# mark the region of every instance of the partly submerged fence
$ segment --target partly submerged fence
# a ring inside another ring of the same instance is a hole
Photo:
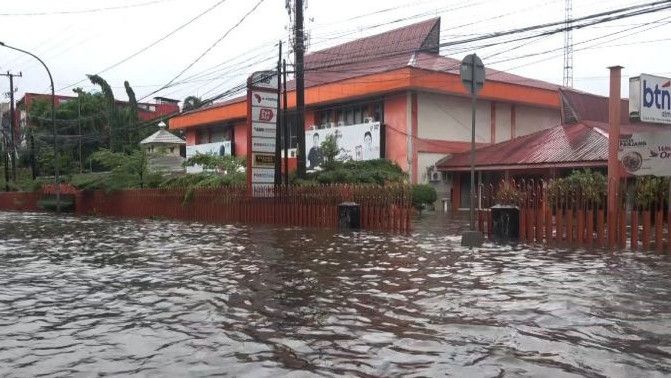
[[[338,204],[345,202],[357,202],[361,207],[361,229],[382,230],[396,232],[407,232],[410,228],[411,201],[409,188],[404,186],[391,186],[385,187],[371,186],[330,185],[328,186],[307,186],[284,188],[270,188],[256,197],[249,197],[245,188],[189,189],[140,189],[126,190],[108,193],[102,191],[82,192],[76,195],[76,213],[82,215],[94,215],[141,218],[160,218],[217,223],[267,224],[324,228],[336,228],[338,224]]]
[[[668,201],[667,194],[662,191],[642,201],[635,202],[624,184],[620,193],[617,211],[610,220],[607,215],[607,194],[590,187],[572,188],[565,190],[553,190],[552,181],[531,180],[502,182],[496,185],[484,185],[480,187],[480,200],[481,208],[478,212],[477,227],[491,238],[493,230],[493,221],[490,206],[503,202],[519,206],[519,231],[520,241],[530,243],[561,244],[580,247],[625,248],[664,251],[671,251],[671,212]]]
[[[35,212],[41,210],[38,203],[42,196],[42,193],[38,192],[5,192],[0,194],[0,209],[6,211],[12,211]]]

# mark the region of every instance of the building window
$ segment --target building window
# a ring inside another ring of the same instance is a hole
[[[317,115],[318,127],[326,127],[330,122],[346,125],[351,125],[365,122],[365,119],[372,116],[374,120],[381,122],[383,118],[383,103],[379,100],[378,102],[366,103],[360,103],[348,105],[344,105],[316,111]],[[372,115],[370,110],[372,107]]]

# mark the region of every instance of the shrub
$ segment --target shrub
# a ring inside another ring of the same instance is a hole
[[[516,188],[506,183],[496,192],[495,198],[496,204],[503,205],[517,205],[521,202],[522,198],[522,193]]]
[[[659,200],[664,201],[668,196],[669,179],[658,177],[645,176],[643,177],[637,177],[634,188],[633,199],[636,206],[648,208],[654,204]]]
[[[581,193],[584,200],[596,203],[600,205],[607,193],[607,179],[601,172],[586,169],[582,170],[574,170],[569,176],[552,181],[549,185],[547,191],[549,199],[556,200],[569,193]]]
[[[335,161],[326,165],[325,169],[321,171],[313,172],[307,175],[307,180],[302,180],[301,183],[311,181],[323,184],[341,183],[362,184],[373,184],[382,185],[398,183],[405,183],[408,177],[398,165],[385,159],[376,159],[378,160],[360,161],[349,161],[341,162]]]
[[[412,203],[415,208],[421,212],[425,207],[427,205],[433,204],[437,199],[437,193],[434,187],[430,185],[426,184],[416,184],[412,186]]]

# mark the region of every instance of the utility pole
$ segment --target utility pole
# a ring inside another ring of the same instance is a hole
[[[83,171],[82,154],[82,142],[81,121],[81,91],[78,91],[78,115],[77,122],[78,126],[79,152],[79,163],[80,175]]]
[[[11,154],[12,176],[12,181],[16,183],[16,161],[15,140],[16,118],[15,112],[14,97],[14,83],[13,81],[14,77],[22,77],[22,73],[16,74],[12,74],[8,70],[6,74],[0,74],[1,76],[5,76],[9,78],[10,86],[10,90],[9,94],[10,98],[10,141],[7,145],[8,149]]]
[[[295,60],[296,101],[297,113],[297,175],[300,179],[305,177],[306,169],[305,127],[305,123],[304,82],[304,40],[303,17],[303,0],[295,0],[295,22],[294,26],[295,36],[295,44],[294,46]]]

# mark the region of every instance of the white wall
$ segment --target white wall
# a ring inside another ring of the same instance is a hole
[[[495,105],[496,109],[495,122],[496,122],[495,133],[495,141],[496,143],[504,141],[510,139],[511,133],[511,105],[506,103],[501,103],[497,102]]]
[[[425,92],[418,92],[418,138],[428,139],[467,142],[471,141],[471,99]],[[477,103],[476,114],[476,142],[488,144],[491,140],[491,102],[482,100]]]
[[[561,122],[559,109],[548,109],[516,105],[516,118],[515,137],[526,135],[538,131],[560,125]]]

